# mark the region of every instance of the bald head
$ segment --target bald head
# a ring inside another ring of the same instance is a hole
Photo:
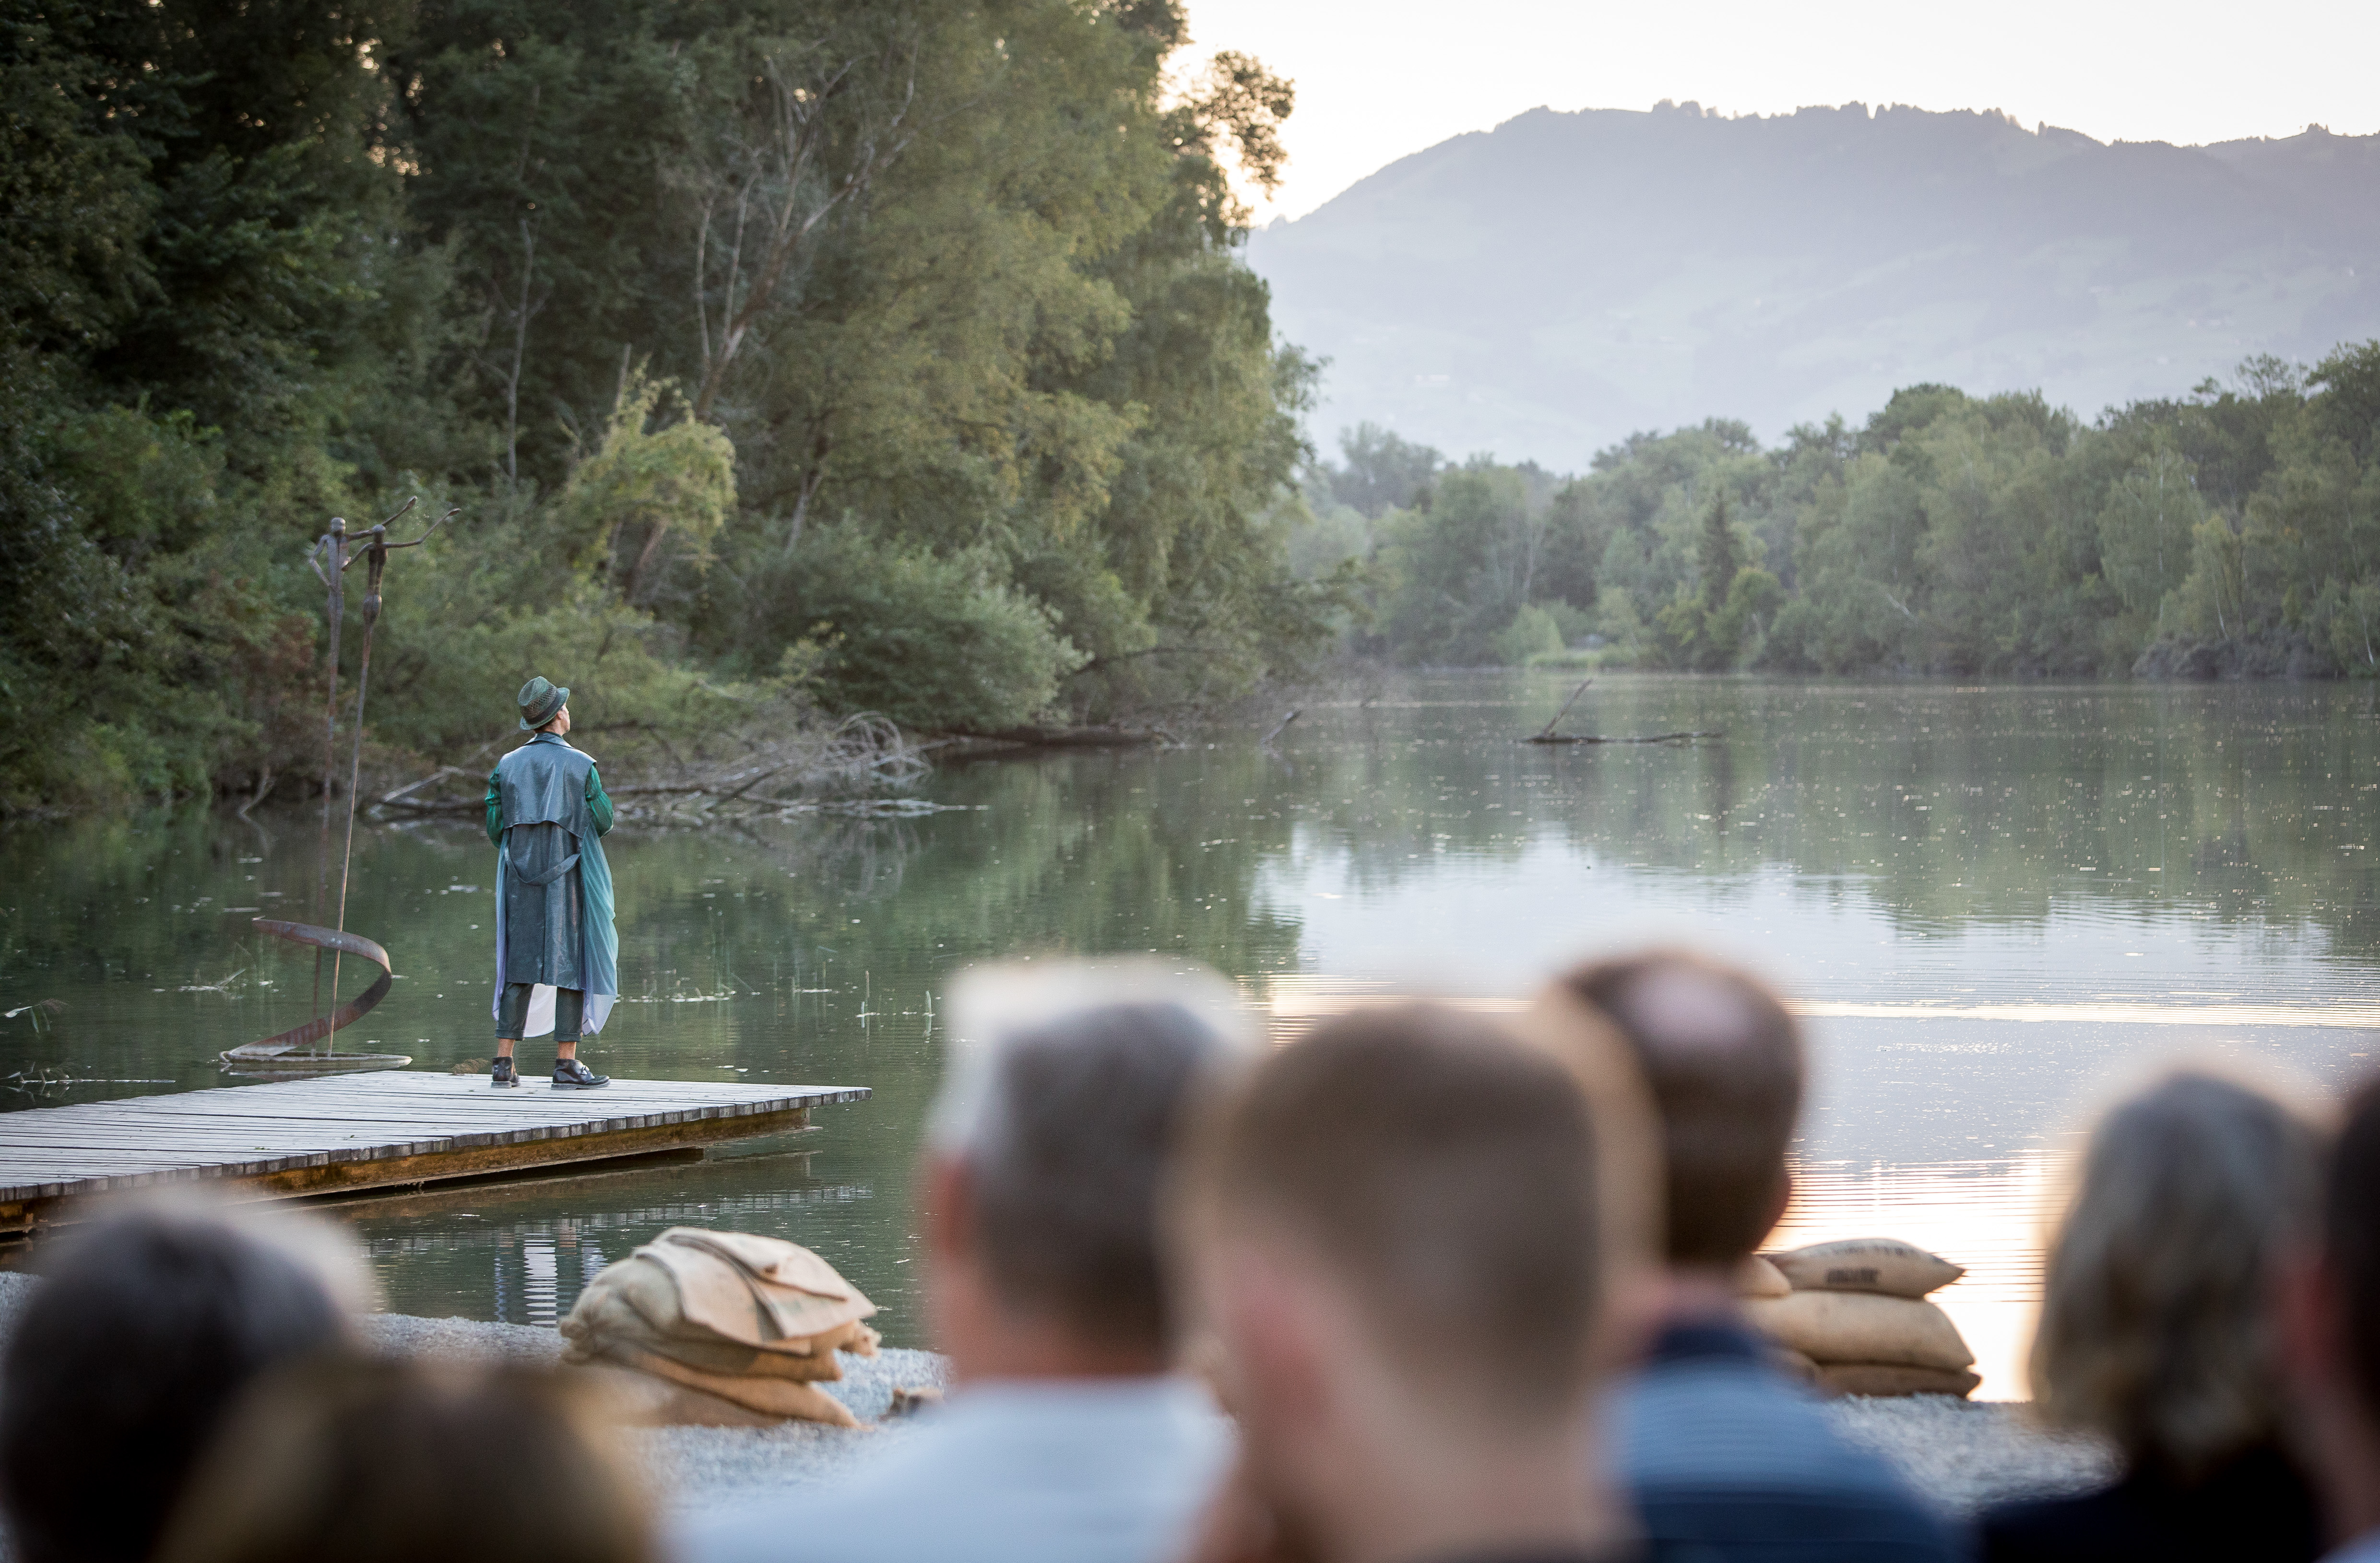
[[[1743,973],[1682,952],[1656,951],[1582,967],[1563,979],[1565,987],[1609,1018],[1636,1056],[1658,1115],[1664,1142],[1667,1258],[1674,1266],[1729,1266],[1740,1261],[1761,1242],[1778,1215],[1787,1186],[1785,1158],[1798,1115],[1804,1074],[1799,1029],[1775,995]]]

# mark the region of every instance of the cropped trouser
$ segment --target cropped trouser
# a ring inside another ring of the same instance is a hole
[[[496,1036],[498,1040],[517,1040],[522,1037],[535,985],[525,981],[505,984],[497,1020]],[[553,1038],[556,1044],[575,1044],[581,1040],[584,990],[576,988],[556,988]]]

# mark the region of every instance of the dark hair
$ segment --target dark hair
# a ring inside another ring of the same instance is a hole
[[[1119,1003],[1077,1012],[1017,1038],[1001,1061],[998,1118],[971,1162],[975,1222],[981,1260],[1002,1297],[1022,1308],[1064,1321],[1075,1332],[1108,1345],[1162,1351],[1172,1343],[1172,1325],[1158,1251],[1158,1193],[1196,1088],[1215,1069],[1220,1046],[1209,1025],[1180,1005]]]
[[[2349,1361],[2356,1395],[2369,1412],[2380,1417],[2380,1077],[2361,1086],[2350,1100],[2347,1121],[2335,1147],[2325,1193],[2323,1246],[2325,1259],[2338,1284],[2344,1307]]]
[[[639,1491],[601,1448],[582,1396],[552,1370],[514,1364],[459,1365],[412,1359],[340,1357],[295,1363],[262,1378],[229,1418],[199,1467],[164,1537],[156,1563],[650,1563],[658,1556],[652,1520]]]
[[[191,1465],[227,1406],[259,1372],[283,1361],[334,1347],[346,1337],[344,1317],[321,1278],[303,1261],[220,1218],[154,1209],[122,1213],[67,1237],[55,1266],[24,1309],[0,1364],[0,1496],[20,1563],[145,1563]]]
[[[1664,1165],[1665,1252],[1672,1264],[1723,1266],[1742,1261],[1766,1237],[1786,1174],[1785,1160],[1798,1116],[1803,1082],[1803,1047],[1796,1023],[1773,993],[1751,976],[1683,951],[1654,951],[1583,967],[1561,979],[1572,991],[1609,1017],[1636,1056],[1660,1121]]]
[[[1266,1060],[1242,1091],[1201,1127],[1186,1183],[1188,1232],[1272,1224],[1334,1271],[1402,1371],[1442,1396],[1508,1420],[1572,1414],[1593,1375],[1592,1339],[1603,1305],[1594,1126],[1581,1082],[1551,1054],[1519,1041],[1487,1019],[1436,1006],[1414,1005],[1340,1016]]]

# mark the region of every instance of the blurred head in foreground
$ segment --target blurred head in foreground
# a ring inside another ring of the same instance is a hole
[[[2189,1484],[2239,1453],[2276,1439],[2283,1414],[2273,1298],[2279,1259],[2315,1229],[2325,1135],[2313,1118],[2263,1089],[2194,1069],[2172,1073],[2111,1109],[2092,1132],[2076,1191],[2048,1254],[2041,1317],[2029,1364],[2036,1410],[2055,1424],[2098,1433],[2117,1444],[2128,1465]]]
[[[2319,1235],[2291,1265],[2284,1294],[2286,1348],[2297,1402],[2302,1411],[2298,1431],[2328,1504],[2333,1540],[2342,1543],[2380,1539],[2380,1078],[2366,1083],[2353,1097],[2325,1179]],[[2340,1557],[2366,1557],[2367,1552],[2341,1550]]]
[[[156,1563],[651,1563],[658,1557],[651,1519],[638,1488],[601,1443],[578,1392],[549,1370],[341,1356],[296,1363],[265,1376],[239,1404],[201,1460],[164,1535]]]
[[[1594,1124],[1586,1096],[1568,1063],[1481,1019],[1437,1007],[1416,1006],[1342,1016],[1274,1055],[1202,1123],[1187,1158],[1175,1218],[1184,1286],[1212,1339],[1219,1390],[1241,1424],[1243,1469],[1208,1530],[1209,1556],[1260,1549],[1264,1544],[1233,1531],[1270,1529],[1274,1545],[1318,1557],[1465,1556],[1577,1547],[1613,1534],[1611,1511],[1590,1474],[1588,1411],[1604,1299]]]
[[[1232,1077],[1253,1057],[1254,1033],[1232,987],[1208,969],[1150,960],[1105,963],[1062,961],[984,967],[963,975],[950,991],[953,1057],[929,1121],[925,1186],[931,1312],[937,1337],[961,1378],[1140,1375],[1161,1371],[1170,1360],[1173,1327],[1160,1269],[1157,1210],[1160,1188],[1194,1102]]]
[[[1687,952],[1657,951],[1577,968],[1556,986],[1609,1018],[1633,1055],[1658,1121],[1663,1167],[1661,1251],[1673,1272],[1706,1273],[1731,1292],[1733,1269],[1756,1249],[1783,1214],[1791,1188],[1786,1159],[1802,1102],[1804,1052],[1797,1025],[1776,996],[1754,977]]]
[[[284,1213],[213,1206],[192,1201],[154,1201],[122,1208],[63,1237],[0,1362],[0,1499],[20,1563],[144,1563],[198,1454],[229,1404],[266,1368],[346,1344],[347,1310],[366,1301],[360,1266],[328,1230]]]

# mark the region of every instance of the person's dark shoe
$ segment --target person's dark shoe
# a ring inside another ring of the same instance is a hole
[[[582,1062],[574,1058],[566,1060],[557,1060],[553,1068],[552,1084],[554,1088],[593,1088],[608,1085],[610,1077],[593,1072]]]
[[[515,1061],[511,1057],[496,1057],[493,1061],[492,1072],[492,1087],[515,1087],[518,1083]]]

